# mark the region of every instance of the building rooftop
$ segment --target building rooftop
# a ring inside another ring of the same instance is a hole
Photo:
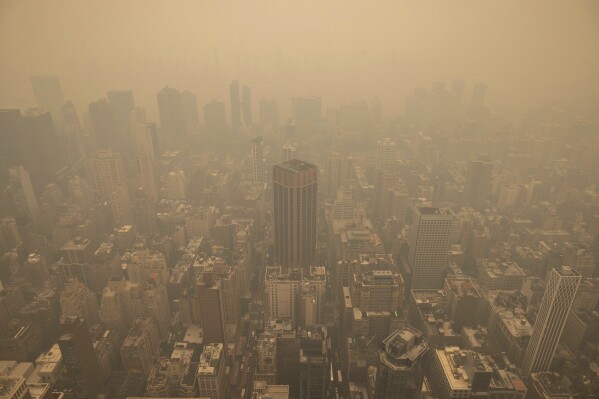
[[[414,362],[423,357],[428,350],[428,345],[423,339],[423,333],[411,327],[405,327],[394,332],[383,340],[381,355],[381,362],[384,362],[387,366],[395,369],[400,368],[410,368]]]
[[[224,347],[222,343],[217,343],[215,344],[210,344],[205,346],[203,351],[200,356],[199,366],[198,371],[198,375],[218,375],[218,367],[220,363],[223,352]]]
[[[295,159],[290,160],[277,165],[275,165],[275,168],[279,168],[291,173],[299,173],[304,171],[308,171],[317,169],[316,165],[301,160]]]
[[[561,396],[569,395],[569,391],[566,386],[562,382],[560,376],[556,373],[545,372],[543,373],[535,373],[531,374],[531,379],[533,384],[542,394],[546,394],[551,397],[556,396],[563,395]]]
[[[448,208],[425,207],[417,207],[417,211],[422,215],[448,215],[453,216],[453,212]]]
[[[15,394],[17,389],[23,384],[25,383],[25,379],[23,377],[13,376],[0,376],[0,398],[7,398],[12,399]]]

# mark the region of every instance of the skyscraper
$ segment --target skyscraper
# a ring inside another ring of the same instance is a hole
[[[251,88],[244,84],[242,93],[243,97],[242,107],[243,109],[243,118],[245,126],[252,126],[253,122],[251,102]]]
[[[57,131],[57,136],[61,152],[61,156],[72,166],[84,158],[86,154],[84,144],[81,135],[82,131],[76,109],[74,105],[71,101],[67,101],[62,107],[61,110],[64,120],[64,125],[62,129]]]
[[[274,217],[275,251],[275,261],[280,265],[287,267],[291,266],[306,267],[313,264],[316,259],[316,230],[317,208],[317,175],[318,171],[316,166],[304,161],[293,159],[273,167]]]
[[[217,136],[226,133],[226,120],[225,107],[224,103],[214,100],[204,106],[204,115],[205,125],[208,135],[213,136]]]
[[[567,266],[562,266],[560,270],[553,268],[549,275],[545,291],[523,362],[522,368],[525,375],[548,371],[555,351],[559,342],[581,280],[580,274],[575,270]]]
[[[185,89],[181,94],[182,101],[184,113],[185,123],[185,127],[188,133],[197,134],[199,127],[199,117],[198,112],[197,99],[196,95],[191,92]]]
[[[197,282],[197,298],[199,305],[200,323],[203,327],[205,344],[212,343],[224,343],[226,347],[226,339],[223,304],[221,281],[216,279],[212,272],[206,272],[199,276]]]
[[[252,165],[253,177],[255,182],[264,182],[265,174],[263,158],[263,145],[262,136],[256,136],[252,141]]]
[[[409,265],[411,272],[411,289],[442,289],[445,276],[446,264],[454,218],[453,212],[449,209],[426,207],[414,207],[413,223],[410,229],[409,256]]]
[[[395,142],[389,138],[384,138],[386,139],[378,141],[378,166],[384,170],[388,170],[392,168],[396,164],[397,160],[397,147]]]
[[[58,342],[63,359],[63,363],[66,375],[70,383],[77,398],[86,399],[93,399],[100,393],[104,392],[104,377],[89,334],[89,330],[86,322],[78,317],[74,316],[66,316],[61,319],[61,325],[63,333],[59,338]]]
[[[241,122],[241,108],[240,99],[239,84],[237,80],[233,80],[229,86],[230,94],[230,103],[231,109],[232,127],[233,133],[239,133]]]
[[[129,192],[126,183],[123,163],[120,154],[109,150],[99,150],[96,156],[92,161],[92,169],[98,191],[102,197],[108,201],[111,207],[115,223],[119,224],[128,223],[132,221]]]
[[[111,149],[118,152],[121,148],[121,138],[118,133],[113,105],[105,99],[101,99],[97,101],[89,104],[89,111],[95,136],[96,146],[100,149]]]
[[[469,159],[467,167],[464,194],[464,201],[467,206],[471,206],[477,210],[481,210],[485,206],[491,187],[491,176],[493,169],[493,163],[487,156],[481,156],[477,157],[473,157]]]
[[[9,185],[7,189],[8,197],[15,213],[16,217],[26,216],[32,223],[36,222],[40,215],[39,205],[28,173],[23,166],[16,166],[9,169]]]
[[[153,130],[151,125],[145,124],[137,124],[133,126],[133,141],[135,150],[137,157],[137,169],[140,186],[143,187],[144,191],[155,201],[157,200],[157,193],[156,182],[154,172],[154,165],[155,155],[153,137]]]
[[[377,374],[375,390],[375,398],[380,399],[408,399],[419,398],[424,378],[423,361],[428,350],[428,346],[421,332],[411,327],[405,327],[401,330],[397,330],[384,339],[379,354],[379,365],[377,369]]]
[[[44,75],[31,76],[31,83],[38,107],[50,112],[54,123],[58,127],[62,127],[63,121],[63,117],[61,112],[61,108],[64,103],[63,96],[58,76]]]
[[[159,110],[161,128],[163,133],[167,138],[169,145],[172,147],[182,143],[186,135],[185,118],[185,114],[183,100],[181,92],[179,90],[167,86],[157,93],[158,106]]]

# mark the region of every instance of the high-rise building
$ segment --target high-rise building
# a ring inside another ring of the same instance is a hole
[[[375,390],[375,397],[382,399],[402,398],[409,399],[419,399],[424,378],[424,372],[423,365],[425,356],[428,351],[428,346],[421,332],[411,327],[406,327],[392,333],[383,340],[381,349],[379,353],[379,365],[377,369],[377,374]]]
[[[226,377],[227,375],[225,371],[226,355],[225,349],[223,343],[215,343],[211,344],[206,344],[200,356],[199,365],[197,373],[198,378],[199,394],[200,397],[208,397],[212,399],[224,399],[226,394]]]
[[[128,334],[121,346],[120,351],[124,369],[128,372],[134,371],[138,371],[145,375],[150,371],[159,353],[159,349],[160,339],[158,330],[152,319],[148,318],[139,318],[134,321]]]
[[[135,110],[135,105],[132,90],[112,90],[107,93],[107,99],[113,110],[116,129],[122,143],[128,146],[130,143],[130,131],[131,133],[130,116],[131,112]]]
[[[89,320],[90,325],[91,324],[99,322],[99,307],[96,295],[91,291],[81,282],[76,278],[72,277],[65,282],[63,290],[60,297],[60,303],[63,316],[77,316],[82,319]]]
[[[522,368],[525,375],[548,371],[556,349],[562,335],[563,330],[580,284],[581,276],[576,270],[563,265],[560,270],[553,268],[549,275],[547,285],[524,358]]]
[[[31,399],[32,396],[29,390],[28,385],[25,378],[21,376],[15,375],[14,376],[8,375],[2,375],[0,378],[0,398],[5,399]]]
[[[226,337],[224,311],[221,282],[214,277],[213,272],[202,273],[198,278],[196,287],[197,299],[199,306],[200,323],[203,327],[204,337],[204,343],[226,343]]]
[[[302,276],[302,269],[294,268],[290,268],[285,270],[280,266],[270,266],[266,268],[265,282],[266,304],[266,316],[268,320],[290,320],[294,322],[297,320],[299,312],[299,299]]]
[[[411,289],[442,289],[447,265],[447,258],[454,219],[454,213],[449,209],[426,207],[415,207],[413,214],[413,223],[410,229],[409,256],[408,260],[411,273]]]
[[[241,125],[241,104],[240,97],[239,84],[237,80],[233,80],[229,86],[230,94],[230,103],[231,109],[232,127],[233,133],[238,133]]]
[[[329,388],[331,364],[327,352],[327,347],[325,343],[327,340],[327,330],[321,326],[307,326],[302,328],[298,329],[298,334],[300,343],[299,354],[299,398],[304,399],[318,399],[330,397]]]
[[[480,156],[478,157],[473,157],[469,159],[467,167],[464,191],[464,201],[465,205],[470,206],[478,210],[483,210],[491,190],[491,177],[494,163],[487,156]]]
[[[204,115],[205,125],[208,135],[216,137],[217,136],[226,133],[226,118],[225,107],[224,103],[214,100],[204,106]]]
[[[244,84],[242,94],[242,100],[243,118],[245,126],[253,126],[253,120],[251,102],[251,88]]]
[[[17,217],[27,217],[30,222],[35,223],[40,216],[40,211],[37,199],[28,173],[23,166],[16,166],[9,169],[9,185],[7,190],[8,198],[13,208],[14,214]]]
[[[170,331],[171,317],[168,294],[167,293],[166,286],[155,280],[150,279],[145,282],[145,288],[143,296],[146,315],[154,320],[160,334],[161,338],[166,340]]]
[[[318,171],[315,165],[300,160],[295,159],[273,166],[274,214],[275,254],[275,261],[282,266],[288,266],[306,267],[313,264],[316,260],[316,230],[317,208],[317,175]]]
[[[264,127],[269,126],[273,129],[277,128],[279,124],[278,103],[273,99],[270,100],[264,99],[260,101],[260,123],[264,129]]]
[[[181,144],[184,140],[186,135],[185,119],[185,115],[183,99],[180,91],[176,89],[167,86],[157,93],[158,106],[159,110],[161,129],[171,147]]]
[[[98,191],[102,197],[108,201],[111,207],[114,221],[117,224],[127,224],[133,222],[132,217],[130,199],[128,190],[126,183],[123,163],[120,154],[109,150],[98,150],[96,156],[92,161],[92,169]]]
[[[77,398],[86,399],[94,399],[99,394],[104,392],[105,385],[103,373],[94,349],[87,324],[85,321],[75,316],[68,316],[61,319],[61,325],[63,334],[59,337],[58,342],[63,359],[63,363],[66,375]]]
[[[351,292],[352,304],[363,312],[394,312],[399,308],[404,296],[404,283],[400,274],[390,270],[370,270],[372,271],[354,273],[353,280],[351,284]]]
[[[347,182],[352,177],[353,171],[353,160],[351,156],[347,156],[339,153],[332,153],[327,158],[325,192],[327,198],[332,199],[337,196],[337,190]]]
[[[252,141],[252,161],[253,177],[255,182],[263,182],[265,177],[265,173],[263,155],[263,145],[262,136],[256,136]]]
[[[397,162],[397,146],[395,142],[389,138],[384,138],[386,139],[378,141],[378,166],[383,169],[388,170],[392,168]]]
[[[155,147],[153,137],[154,131],[151,124],[137,124],[133,126],[133,140],[135,151],[137,155],[137,169],[140,185],[149,196],[155,201],[158,200],[155,175],[154,174]]]
[[[199,127],[199,117],[198,110],[197,99],[196,95],[191,92],[185,89],[181,94],[185,120],[185,127],[189,135],[190,134],[197,134]]]
[[[123,142],[122,136],[120,136],[117,127],[115,112],[112,104],[105,99],[101,99],[97,101],[89,104],[89,111],[95,137],[96,147],[99,149],[110,149],[114,151],[121,151]]]
[[[31,83],[38,107],[50,112],[54,123],[57,127],[61,127],[63,123],[63,116],[61,112],[61,108],[64,103],[64,101],[59,78],[58,76],[44,75],[31,76]]]
[[[60,108],[64,119],[64,124],[63,128],[56,131],[62,157],[67,160],[68,164],[72,166],[82,159],[86,157],[86,152],[83,140],[81,127],[75,106],[71,101],[68,101]]]

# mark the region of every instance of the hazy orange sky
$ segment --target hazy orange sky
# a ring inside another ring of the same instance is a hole
[[[190,90],[197,94],[200,107],[213,98],[228,101],[228,84],[233,78],[252,87],[255,104],[262,98],[277,98],[284,110],[288,108],[291,96],[321,95],[324,107],[379,96],[390,112],[402,112],[406,97],[417,87],[428,87],[435,80],[448,82],[459,77],[467,82],[467,97],[473,83],[480,81],[489,84],[488,103],[493,106],[525,107],[557,99],[595,101],[599,98],[599,2],[570,0],[442,1],[199,1],[113,0],[91,1],[69,0],[0,0],[0,107],[22,107],[35,104],[28,77],[33,74],[55,74],[60,76],[65,99],[72,99],[81,110],[111,89],[133,89],[137,104],[146,108],[151,116],[156,115],[156,92],[165,85]]]

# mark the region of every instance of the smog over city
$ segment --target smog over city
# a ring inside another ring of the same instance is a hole
[[[538,399],[599,398],[599,2],[592,0],[421,1],[161,0],[0,0],[0,399],[200,398],[221,399]]]

